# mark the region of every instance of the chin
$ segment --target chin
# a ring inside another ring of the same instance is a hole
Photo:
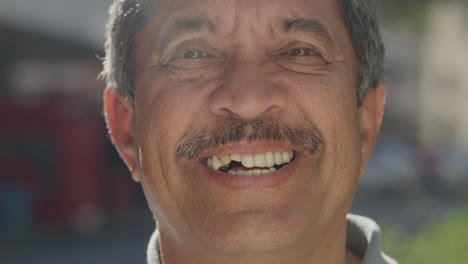
[[[208,219],[200,219],[199,226],[194,227],[199,238],[204,241],[207,246],[221,252],[236,254],[251,254],[272,251],[276,251],[290,247],[301,238],[306,231],[306,220],[303,214],[294,216],[281,213],[253,212],[240,212]]]

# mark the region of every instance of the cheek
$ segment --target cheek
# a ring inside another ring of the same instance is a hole
[[[332,192],[334,197],[348,194],[359,177],[359,166],[361,157],[358,112],[356,94],[353,80],[345,78],[334,78],[331,76],[316,76],[296,75],[296,78],[283,78],[284,86],[288,89],[297,111],[308,121],[313,123],[324,138],[323,160],[321,162],[321,171],[323,183],[328,187],[323,189]]]
[[[345,75],[341,76],[339,73],[335,73],[320,75],[312,75],[283,72],[279,74],[276,80],[277,84],[285,89],[293,102],[294,109],[289,112],[299,112],[307,120],[317,125],[319,129],[322,127],[326,130],[332,130],[335,126],[338,134],[340,125],[350,128],[358,124],[357,119],[358,110],[357,105],[356,88],[352,85],[355,81]]]
[[[179,192],[181,177],[178,177],[180,170],[176,156],[177,145],[184,136],[203,126],[204,120],[201,118],[206,108],[207,93],[206,82],[175,78],[167,79],[160,78],[158,82],[136,90],[135,97],[136,110],[135,115],[135,143],[141,148],[140,169],[146,185],[147,193],[153,193],[159,199],[173,198]]]
[[[164,139],[162,144],[174,144],[173,140],[182,137],[181,135],[191,126],[194,119],[206,106],[205,100],[206,94],[203,89],[204,85],[199,81],[195,81],[191,78],[186,78],[180,79],[175,77],[165,79],[161,78],[157,81],[153,82],[136,93],[137,117],[141,123],[135,127],[141,128],[146,131],[149,137],[154,137],[160,139]],[[174,139],[167,142],[166,137]],[[158,75],[153,79],[158,79]]]
[[[358,116],[358,108],[355,102],[355,93],[338,91],[336,92],[329,92],[330,95],[322,106],[322,111],[318,114],[320,119],[319,124],[323,124],[319,128],[323,134],[324,140],[324,149],[323,170],[325,189],[329,191],[329,195],[330,203],[341,202],[334,207],[345,205],[346,208],[350,206],[348,202],[354,194],[355,187],[360,175],[360,161],[361,159],[360,138]],[[338,88],[345,88],[351,90],[352,87],[342,86]]]

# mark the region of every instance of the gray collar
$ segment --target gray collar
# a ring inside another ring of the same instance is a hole
[[[347,214],[347,248],[357,256],[361,257],[363,260],[362,264],[397,264],[397,262],[384,254],[381,250],[380,243],[380,228],[374,221],[366,217],[351,214]]]
[[[380,229],[374,221],[365,217],[356,215],[348,214],[347,219],[347,246],[349,250],[359,257],[363,258],[363,264],[397,264],[397,262],[384,254],[381,250],[380,245]],[[147,258],[147,264],[160,264],[159,256],[158,243],[159,232],[156,230],[151,237],[148,247]]]

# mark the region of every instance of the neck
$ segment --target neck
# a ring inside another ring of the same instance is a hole
[[[161,264],[183,264],[187,263],[198,264],[208,264],[215,263],[232,264],[236,263],[251,264],[278,264],[282,263],[313,264],[358,264],[362,261],[346,249],[346,223],[342,223],[334,228],[330,228],[319,236],[312,237],[315,239],[302,239],[293,245],[287,248],[264,252],[232,253],[221,252],[211,248],[203,247],[204,243],[177,243],[165,234],[164,230],[160,230],[160,236],[159,240],[161,256]]]

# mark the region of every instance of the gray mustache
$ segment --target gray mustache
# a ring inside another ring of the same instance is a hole
[[[315,127],[311,124],[303,124],[289,125],[270,117],[262,117],[257,119],[251,120],[230,119],[210,130],[201,130],[184,138],[178,143],[176,153],[177,157],[181,157],[187,159],[194,159],[204,150],[232,143],[236,143],[243,140],[252,141],[288,141],[292,144],[308,151],[312,154],[316,153],[321,149],[323,142],[323,138]]]

